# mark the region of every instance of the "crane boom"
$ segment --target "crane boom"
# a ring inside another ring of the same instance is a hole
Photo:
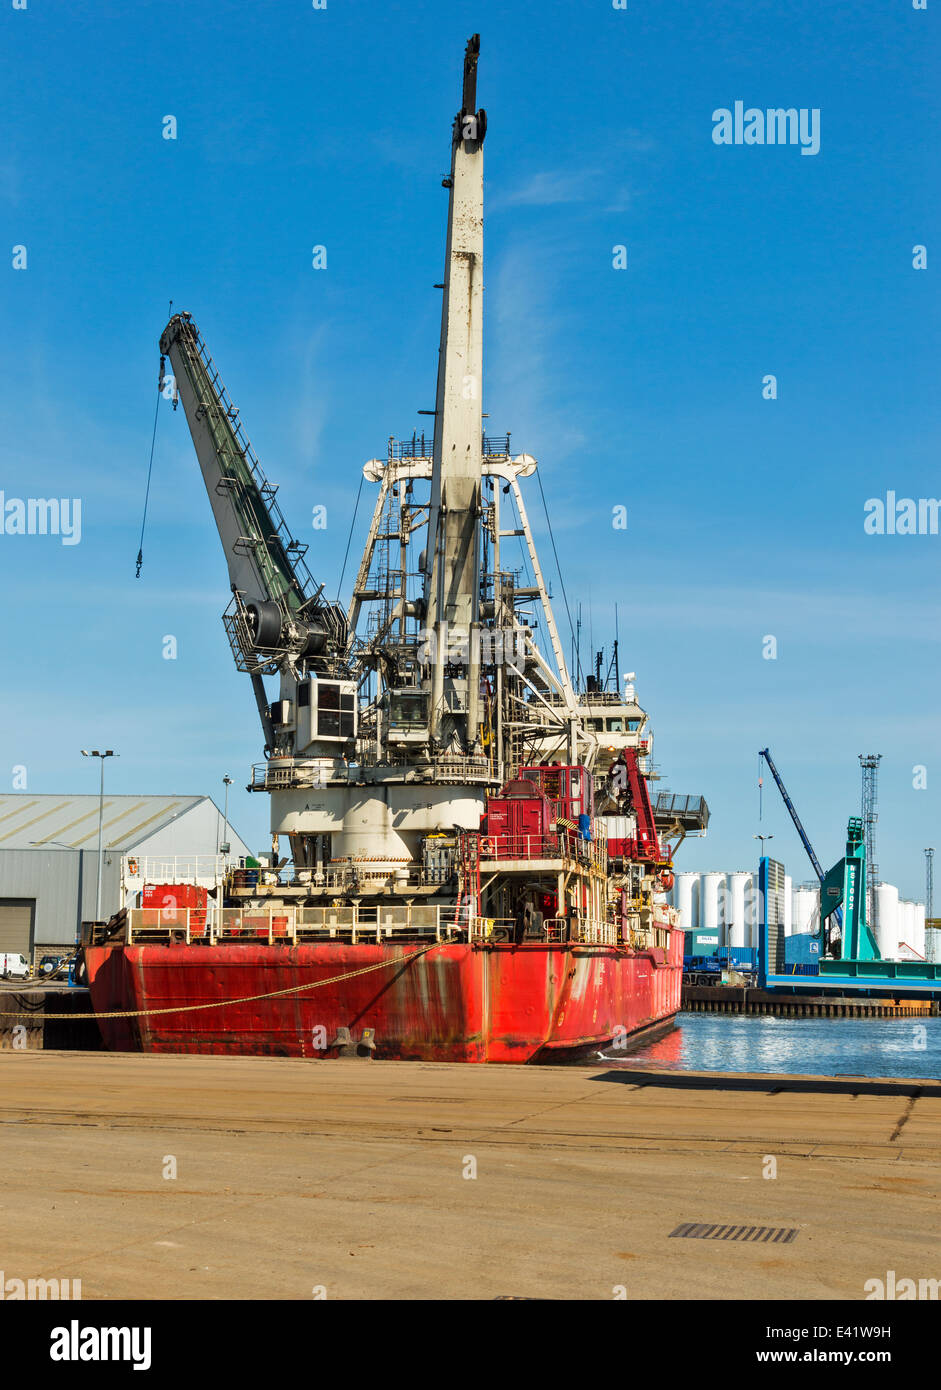
[[[189,313],[174,314],[160,338],[160,349],[171,363],[226,558],[237,611],[228,628],[239,668],[251,671],[276,669],[285,658],[320,658],[345,639],[345,617],[332,605],[324,604],[303,558],[307,547],[293,539],[275,498],[277,489],[268,482],[238,421],[238,411],[229,400],[213,362]]]
[[[802,824],[795,807],[788,793],[768,749],[759,750],[759,756],[764,758],[769,768],[791,818],[809,858],[819,882],[823,884],[825,874]],[[834,915],[842,928],[842,911],[838,908]]]
[[[466,45],[461,108],[453,123],[447,243],[436,398],[431,489],[424,582],[425,622],[436,638],[430,673],[430,732],[433,740],[445,743],[454,738],[469,751],[479,742],[479,660],[472,650],[457,706],[464,709],[456,719],[446,720],[445,670],[448,629],[470,635],[479,623],[480,558],[478,537],[482,478],[482,401],[483,142],[486,129],[486,113],[475,110],[479,35],[474,35]]]

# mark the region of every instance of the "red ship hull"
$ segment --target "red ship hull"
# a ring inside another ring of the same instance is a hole
[[[410,961],[418,945],[357,944],[88,946],[84,949],[94,1012],[134,1011],[138,1016],[125,1019],[98,1018],[104,1043],[109,1050],[316,1057],[336,1055],[337,1030],[346,1027],[355,1043],[366,1029],[374,1030],[376,1058],[452,1062],[562,1062],[611,1045],[625,1046],[670,1024],[680,1007],[683,933],[674,929],[669,950],[571,944],[489,944],[443,943]],[[313,984],[320,979],[332,983],[275,998],[246,998]],[[351,972],[389,961],[387,968],[351,976]]]

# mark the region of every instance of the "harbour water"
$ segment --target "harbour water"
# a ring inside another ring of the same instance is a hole
[[[677,1028],[664,1037],[632,1053],[611,1048],[604,1055],[607,1062],[678,1070],[937,1079],[941,1076],[941,1017],[899,1019],[785,1018],[762,1015],[722,1015],[685,1012],[679,1015]]]

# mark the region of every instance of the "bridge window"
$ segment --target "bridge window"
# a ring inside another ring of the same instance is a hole
[[[330,737],[351,738],[355,736],[355,691],[351,689],[343,689],[339,682],[319,680],[313,684],[317,697],[317,730],[319,736]]]

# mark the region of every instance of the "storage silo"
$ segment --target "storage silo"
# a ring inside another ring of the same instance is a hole
[[[724,874],[716,872],[708,872],[702,875],[700,886],[700,926],[702,930],[720,933],[720,908],[719,904],[720,888],[724,880]]]
[[[746,895],[751,879],[751,874],[746,871],[734,871],[727,876],[727,890],[725,895],[727,919],[726,924],[726,939],[729,948],[746,947],[750,944],[750,933],[747,928],[746,913]]]
[[[897,958],[899,938],[899,896],[897,887],[889,884],[881,883],[876,885],[877,917],[877,928],[875,932],[878,949],[883,959],[893,960]]]
[[[746,944],[756,951],[759,946],[759,936],[761,916],[761,907],[758,884],[758,877],[756,873],[750,873],[745,893],[745,908]]]
[[[914,934],[914,902],[899,898],[897,922],[898,944],[899,948],[903,945],[913,950],[915,949]]]
[[[927,957],[925,916],[926,912],[925,903],[914,902],[914,932],[915,940],[912,944],[919,955],[923,957]]]
[[[925,957],[927,962],[935,964],[941,963],[941,927],[927,927],[925,934]]]
[[[818,928],[819,922],[819,889],[810,887],[805,884],[794,890],[793,899],[792,924],[792,934],[803,934],[811,932]]]
[[[680,914],[680,925],[684,931],[692,931],[698,924],[694,915],[694,889],[698,883],[699,873],[686,871],[675,874],[673,893],[673,904]]]

